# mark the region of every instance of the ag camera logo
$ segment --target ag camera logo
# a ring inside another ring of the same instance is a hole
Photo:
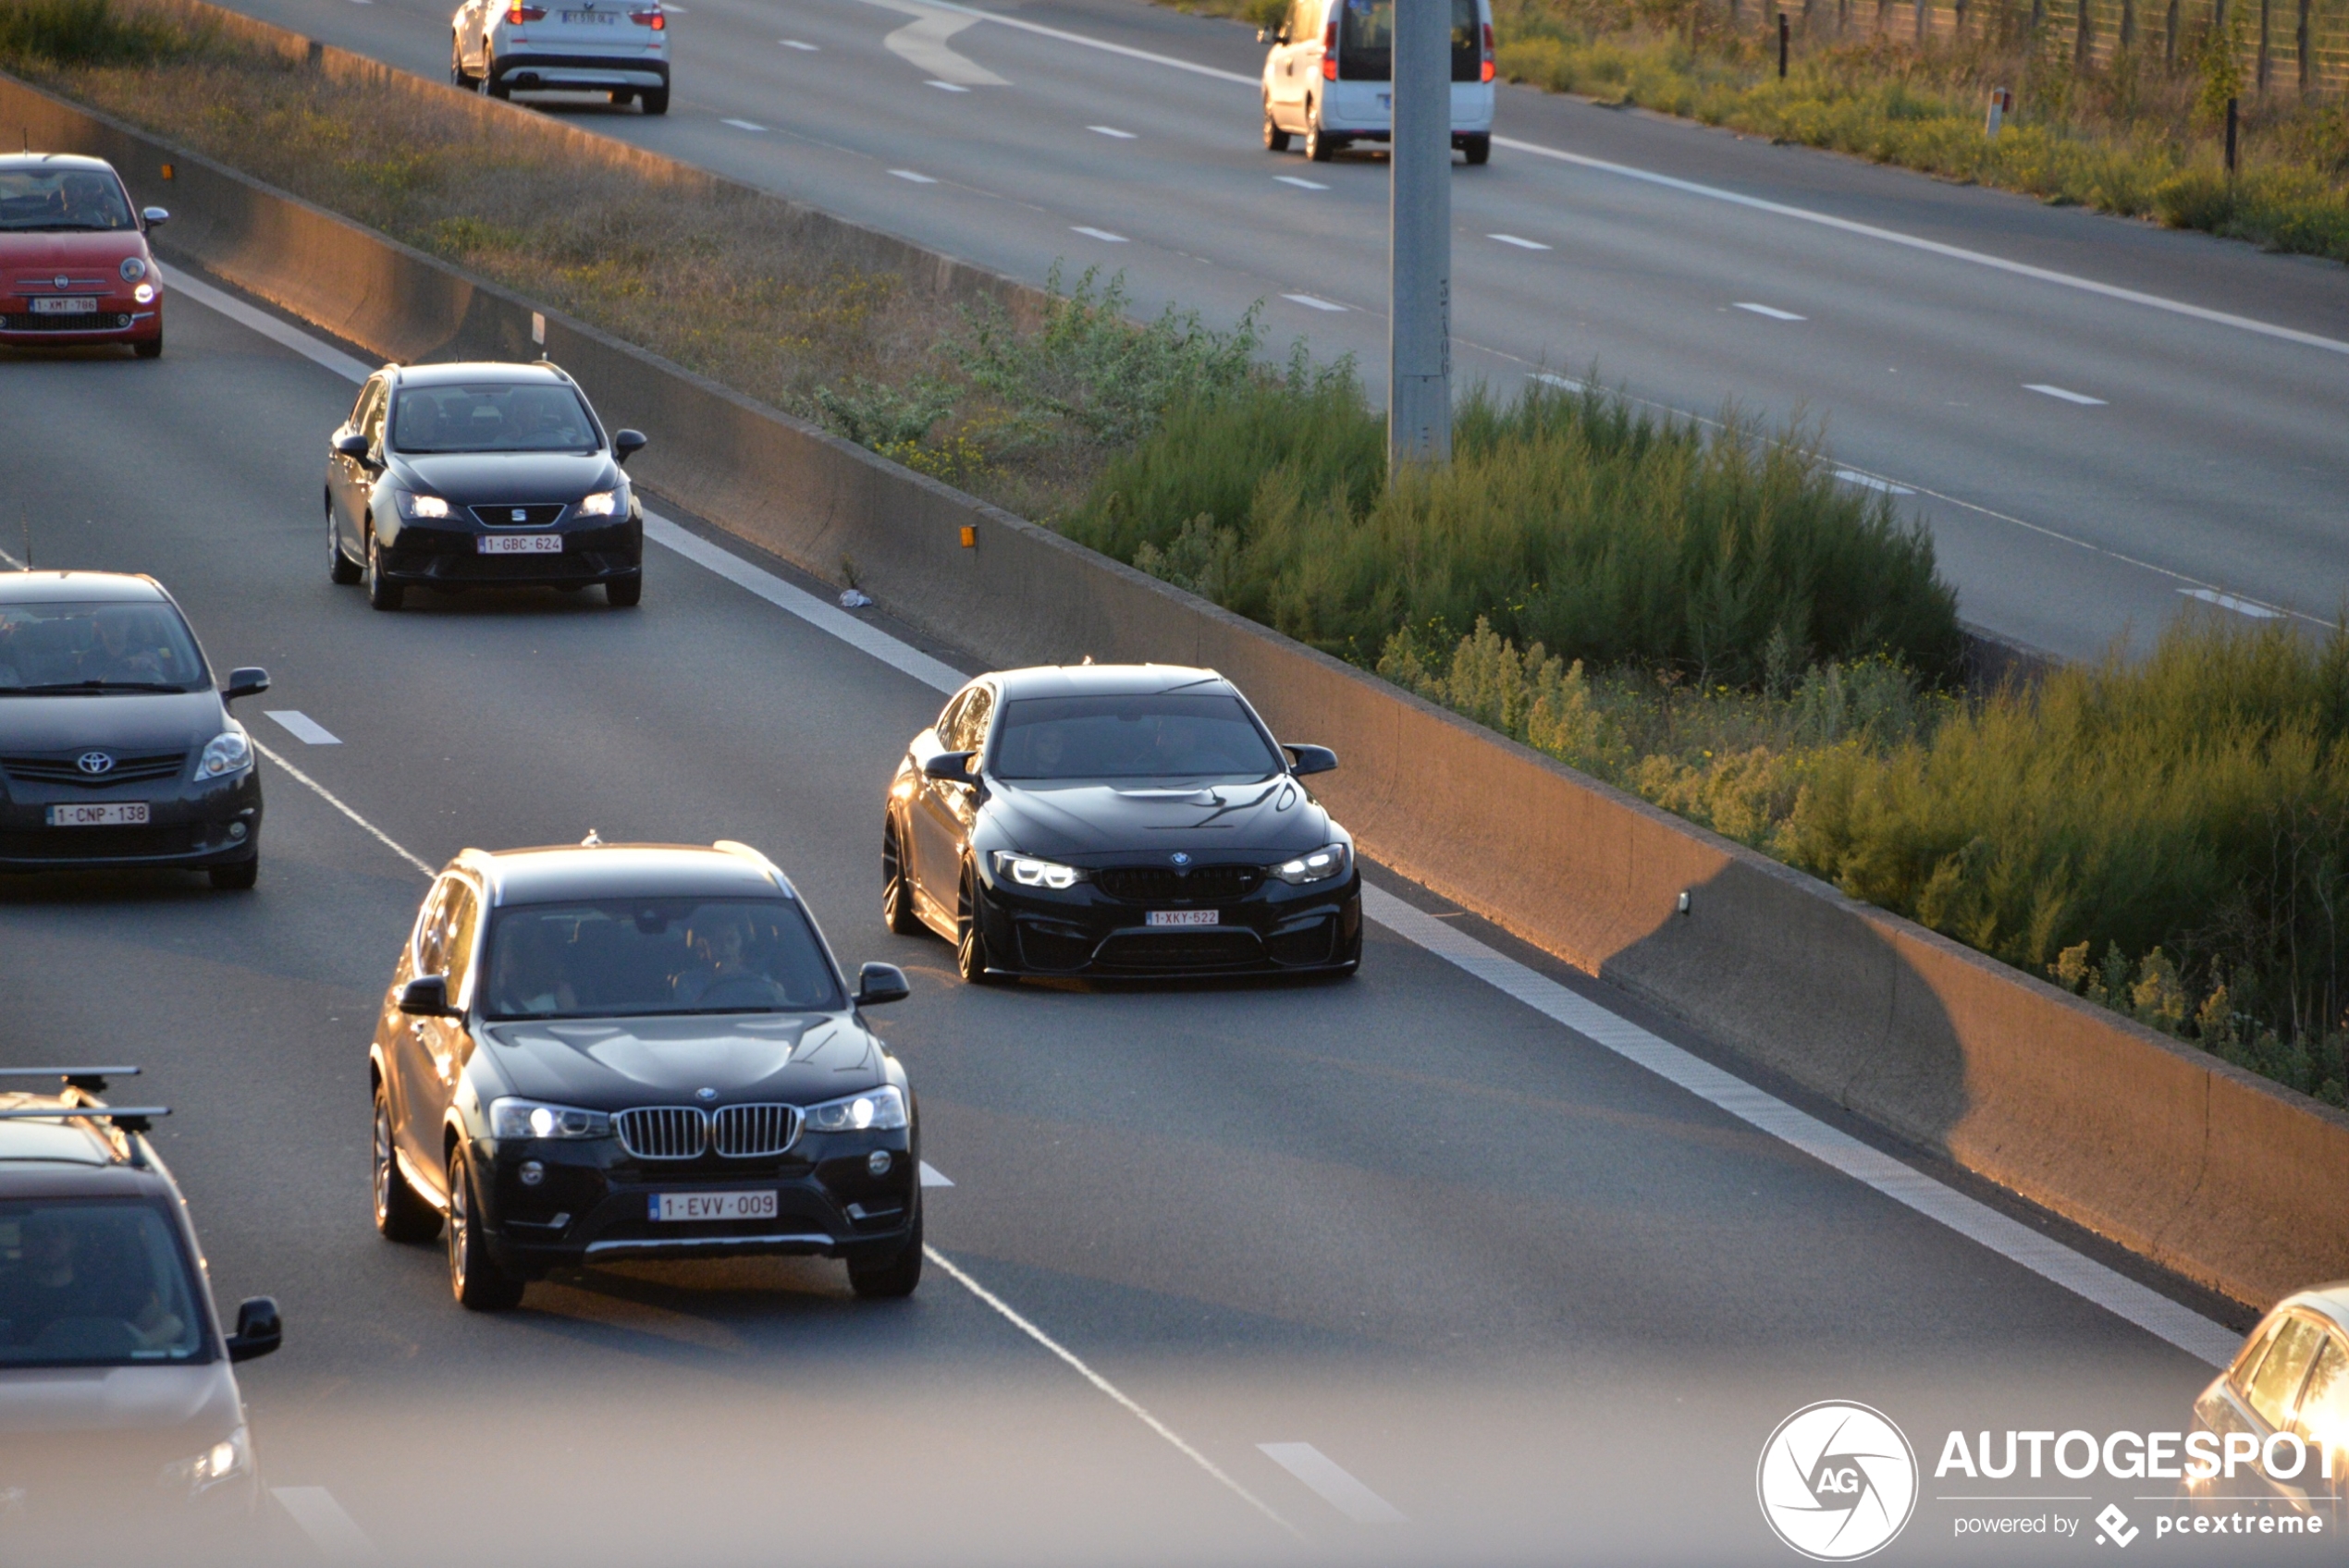
[[[1896,1539],[1910,1520],[1917,1499],[1918,1467],[1912,1449],[1898,1427],[1881,1413],[1860,1403],[1828,1401],[1809,1405],[1784,1419],[1765,1442],[1757,1470],[1757,1494],[1765,1520],[1787,1547],[1816,1562],[1847,1562],[1867,1557]]]

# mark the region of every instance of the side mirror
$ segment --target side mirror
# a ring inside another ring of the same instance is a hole
[[[911,993],[905,974],[896,966],[881,962],[867,962],[860,967],[858,990],[854,1000],[858,1007],[873,1006],[903,999]]]
[[[369,454],[372,446],[369,439],[363,433],[352,432],[336,437],[332,443],[333,450],[344,457],[363,460]]]
[[[265,668],[251,667],[232,669],[229,674],[228,685],[220,692],[225,702],[266,692],[270,687],[270,678]]]
[[[158,206],[150,206],[143,209],[141,215],[145,227],[151,230],[168,222],[171,216],[166,210]]]
[[[977,755],[975,752],[963,751],[959,752],[943,752],[929,758],[923,765],[923,771],[929,778],[956,782],[972,782],[973,777],[969,766]]]
[[[616,461],[623,465],[637,452],[648,445],[648,437],[639,431],[624,427],[614,434],[612,443]]]
[[[1284,748],[1293,758],[1291,771],[1294,776],[1302,777],[1334,770],[1338,766],[1338,759],[1334,751],[1320,746],[1302,744],[1285,744]]]
[[[401,990],[397,1003],[399,1011],[404,1014],[424,1017],[447,1017],[455,1015],[449,1001],[447,977],[441,974],[412,978]]]
[[[239,1308],[236,1331],[226,1342],[231,1363],[240,1363],[274,1353],[280,1348],[283,1337],[282,1320],[277,1302],[269,1296],[246,1299]]]

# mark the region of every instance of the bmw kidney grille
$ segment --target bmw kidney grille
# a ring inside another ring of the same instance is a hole
[[[692,1159],[710,1151],[728,1158],[772,1158],[788,1150],[799,1131],[798,1109],[785,1104],[752,1104],[726,1107],[710,1112],[691,1106],[635,1108],[617,1114],[615,1122],[622,1148],[638,1159]]]

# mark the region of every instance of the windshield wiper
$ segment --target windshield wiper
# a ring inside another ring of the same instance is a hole
[[[78,681],[43,683],[12,688],[0,688],[24,693],[42,693],[107,691],[183,693],[190,689],[178,684],[148,681],[129,681],[97,679]]]

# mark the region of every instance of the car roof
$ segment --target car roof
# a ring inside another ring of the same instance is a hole
[[[1149,664],[1087,664],[1083,665],[1032,667],[992,673],[989,678],[996,683],[1006,700],[1039,697],[1153,694],[1181,691],[1236,694],[1230,683],[1215,670],[1181,666]]]
[[[104,159],[80,154],[50,153],[36,154],[21,153],[0,155],[0,170],[15,170],[49,168],[67,169],[85,169],[113,172],[113,166]]]
[[[0,1120],[0,1197],[148,1194],[169,1186],[153,1163],[132,1158],[136,1135],[103,1131],[95,1120],[80,1116],[65,1120]],[[80,1109],[58,1096],[0,1092],[0,1109]]]
[[[2340,1281],[2295,1292],[2278,1305],[2278,1311],[2292,1307],[2303,1308],[2327,1318],[2345,1335],[2349,1335],[2349,1281]]]
[[[491,905],[537,903],[604,898],[660,897],[797,897],[785,876],[760,853],[743,845],[723,841],[712,846],[647,843],[550,846],[494,851],[468,849],[456,861],[484,878]]]
[[[552,363],[544,360],[531,362],[505,361],[473,361],[385,366],[397,386],[428,386],[486,382],[507,385],[574,385],[569,374]]]
[[[73,602],[168,602],[168,596],[153,578],[142,575],[89,571],[38,570],[0,573],[0,604]]]

